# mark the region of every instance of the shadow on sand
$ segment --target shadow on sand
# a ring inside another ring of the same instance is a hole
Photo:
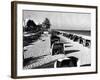
[[[31,58],[24,59],[23,66],[29,65],[29,64],[37,62],[38,60],[45,57],[46,56],[48,55],[41,55],[43,56],[33,57],[29,57]]]
[[[79,52],[81,50],[69,50],[64,52],[66,53],[64,54],[69,54],[75,52]]]

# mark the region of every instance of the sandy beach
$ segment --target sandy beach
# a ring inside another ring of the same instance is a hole
[[[41,68],[47,64],[49,64],[50,66],[51,62],[53,67],[53,64],[57,59],[64,58],[71,56],[77,57],[80,62],[80,65],[89,64],[91,64],[91,49],[83,46],[84,45],[77,43],[79,42],[74,42],[71,40],[61,35],[58,35],[59,38],[60,36],[60,42],[62,42],[65,44],[63,45],[68,47],[65,47],[64,48],[65,53],[63,54],[53,55],[53,56],[51,55],[50,40],[50,35],[44,36],[44,35],[40,38],[43,40],[39,40],[35,42],[28,46],[24,47],[24,50],[26,50],[24,53],[24,59],[29,58],[31,57],[32,59],[25,67],[24,65],[24,69],[28,69],[37,68],[37,67]]]

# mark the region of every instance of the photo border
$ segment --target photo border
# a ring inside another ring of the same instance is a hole
[[[73,75],[88,74],[90,74],[97,73],[98,69],[98,64],[97,66],[98,60],[98,55],[97,57],[98,53],[97,55],[98,45],[97,47],[98,41],[98,31],[97,33],[98,29],[98,13],[97,15],[98,11],[98,7],[96,6],[81,5],[66,4],[51,3],[46,3],[36,2],[32,2],[18,1],[12,1],[11,4],[11,77],[13,78],[17,78],[15,79],[20,78],[30,78],[35,77],[33,78],[38,77],[43,77],[58,76]],[[82,8],[91,8],[96,9],[96,37],[95,35],[96,39],[96,71],[94,72],[88,72],[74,73],[70,73],[56,74],[43,75],[39,75],[27,76],[17,76],[17,4],[24,4],[31,5],[29,4],[33,5],[31,4],[38,5],[47,5],[48,7],[48,5],[52,6],[67,7],[75,7],[79,8],[77,7]]]

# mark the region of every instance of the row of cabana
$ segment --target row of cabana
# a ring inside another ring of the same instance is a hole
[[[55,31],[55,34],[58,35],[62,35],[67,38],[74,41],[75,42],[79,42],[79,44],[81,44],[86,47],[90,48],[91,46],[91,41],[88,37],[87,39],[87,35],[86,38],[84,35],[80,35],[72,33],[68,33],[63,31]]]
[[[75,42],[79,42],[79,44],[81,44],[86,47],[90,48],[91,46],[91,40],[85,38],[76,34],[70,33],[62,33],[63,36],[69,39],[74,41]]]

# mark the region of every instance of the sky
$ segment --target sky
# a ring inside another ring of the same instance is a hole
[[[44,18],[48,18],[50,21],[51,25],[51,29],[57,29],[72,30],[90,30],[91,28],[91,14],[89,13],[84,13],[72,12],[74,13],[70,12],[54,12],[50,11],[52,12],[48,11],[41,11],[27,10],[23,10],[23,21],[30,19],[33,20],[36,24],[40,24],[46,19]]]

